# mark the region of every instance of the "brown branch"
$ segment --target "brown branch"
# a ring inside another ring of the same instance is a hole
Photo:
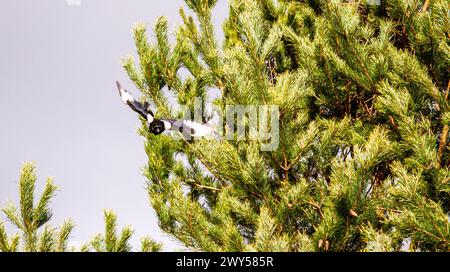
[[[369,108],[365,101],[361,100],[359,101],[360,105],[362,105],[365,111],[369,116],[369,117],[373,117],[373,113],[372,108]]]
[[[187,184],[197,188],[200,189],[206,189],[214,191],[220,191],[221,189],[214,187],[203,185],[201,184],[196,182],[196,180],[192,179],[187,179],[185,180]]]
[[[219,181],[222,187],[226,187],[227,186],[227,182],[223,179],[218,177],[215,172],[211,170],[211,165],[208,164],[203,153],[192,144],[190,142],[183,138],[183,142],[195,153],[197,153],[197,158],[203,165],[211,174],[215,179]]]
[[[427,10],[429,6],[430,1],[428,0],[426,0],[423,6],[421,11],[423,12],[427,11]]]
[[[445,95],[445,99],[447,100],[448,98],[450,86],[450,80],[449,80],[447,88]]]
[[[392,115],[389,115],[389,119],[391,123],[396,130],[398,130],[398,125],[396,124],[394,119]]]
[[[448,135],[449,133],[449,127],[446,123],[443,128],[440,141],[438,150],[437,159],[438,167],[440,167],[441,162],[445,147],[446,147]],[[445,95],[445,100],[449,99],[448,98],[450,86],[450,82],[449,80]]]
[[[289,169],[288,166],[288,161],[287,159],[285,146],[283,144],[283,154],[284,162],[284,166],[280,167],[285,171],[284,175],[285,173],[285,179],[287,182],[288,178],[288,173]]]
[[[302,153],[303,155],[303,149],[300,153],[299,151],[299,155],[298,153],[297,155],[291,162],[288,167],[288,170],[292,168],[301,158]]]
[[[316,208],[318,211],[322,219],[323,217],[324,219],[324,215],[321,209],[321,206],[314,201],[305,201],[305,203],[310,205]]]
[[[215,191],[220,191],[220,189],[213,187],[203,185],[196,183],[194,184],[197,188],[202,189],[207,189]]]

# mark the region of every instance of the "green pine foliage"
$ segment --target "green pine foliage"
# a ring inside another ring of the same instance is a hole
[[[156,242],[149,237],[143,237],[141,240],[141,252],[157,252],[161,251],[163,246],[162,243],[160,243]]]
[[[105,232],[103,235],[98,233],[91,242],[93,249],[98,252],[128,252],[131,250],[131,246],[129,245],[129,241],[134,231],[132,230],[130,226],[125,226],[122,230],[120,236],[117,233],[117,216],[111,211],[104,211]]]
[[[8,220],[19,232],[9,237],[6,231],[4,223],[0,220],[0,252],[57,252],[78,251],[87,252],[91,251],[104,252],[128,252],[133,250],[130,244],[130,239],[134,231],[128,226],[122,229],[120,236],[117,235],[117,216],[111,211],[104,211],[105,227],[105,235],[99,234],[89,243],[83,245],[79,248],[68,246],[71,233],[75,225],[71,219],[67,220],[58,228],[52,227],[49,223],[52,217],[52,211],[49,206],[50,202],[55,195],[57,188],[54,184],[52,178],[48,178],[39,201],[35,205],[35,185],[37,180],[34,163],[25,163],[21,171],[19,181],[19,197],[20,201],[19,210],[11,201],[2,210]],[[140,251],[145,252],[156,252],[162,250],[162,244],[154,241],[148,237],[144,237],[141,241],[141,246]]]
[[[89,244],[82,247],[81,251],[91,251],[91,249],[96,252],[129,252],[133,250],[130,244],[130,240],[134,232],[131,226],[127,226],[123,227],[119,236],[117,230],[117,216],[113,211],[109,210],[105,210],[104,213],[105,230],[104,234],[97,234]],[[141,252],[159,252],[162,248],[162,244],[157,243],[148,237],[141,238]]]
[[[123,67],[143,96],[154,104],[157,116],[181,116],[177,108],[170,105],[168,96],[172,96],[180,104],[193,109],[195,97],[202,97],[206,102],[212,90],[218,90],[221,96],[211,103],[223,109],[227,105],[278,105],[280,112],[279,146],[274,152],[260,152],[261,141],[232,141],[178,140],[166,135],[153,136],[143,128],[138,131],[146,138],[145,149],[149,159],[144,172],[148,180],[148,193],[162,228],[187,246],[196,250],[223,251],[450,251],[450,149],[448,144],[449,108],[450,20],[448,0],[427,1],[411,0],[381,1],[381,5],[371,5],[372,1],[229,0],[229,16],[223,25],[225,37],[222,46],[218,43],[212,25],[213,0],[184,0],[193,17],[182,8],[179,13],[184,23],[176,30],[174,43],[170,44],[166,17],[161,17],[154,26],[155,41],[148,41],[146,25],[136,24],[134,31],[138,60],[128,57],[123,60]]]
[[[51,227],[48,223],[51,220],[52,212],[49,206],[50,201],[53,197],[57,188],[54,184],[52,178],[48,178],[41,196],[36,205],[35,200],[35,185],[37,178],[35,172],[35,165],[32,163],[25,163],[21,171],[19,181],[19,187],[20,203],[18,208],[10,201],[2,210],[8,219],[20,232],[9,238],[8,237],[3,222],[0,222],[0,251],[5,252],[14,252],[18,251],[35,252],[63,252],[68,250],[67,245],[70,234],[75,226],[72,220],[67,220],[58,228]]]

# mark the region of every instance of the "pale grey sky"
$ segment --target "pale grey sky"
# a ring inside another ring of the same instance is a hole
[[[37,193],[40,193],[47,176],[53,176],[60,189],[51,204],[54,214],[52,225],[60,225],[65,218],[72,218],[77,225],[72,235],[72,241],[87,242],[97,233],[103,231],[103,209],[112,209],[117,213],[119,226],[131,224],[136,231],[132,243],[137,246],[140,237],[147,235],[165,244],[165,250],[175,250],[182,247],[167,235],[160,231],[145,189],[145,179],[141,174],[141,168],[146,162],[143,140],[136,132],[139,125],[138,117],[121,103],[115,88],[115,80],[120,80],[132,93],[137,94],[119,63],[120,58],[135,52],[131,29],[135,22],[148,22],[150,30],[158,17],[163,15],[168,17],[172,33],[180,22],[177,9],[185,4],[182,0],[81,0],[80,6],[69,6],[66,0],[10,0],[1,2],[0,31],[0,125],[0,207],[10,200],[18,203],[17,181],[21,165],[26,161],[36,161],[38,173]],[[216,32],[222,37],[221,24],[227,13],[227,0],[220,0],[214,11]],[[6,220],[2,213],[0,219]],[[10,233],[14,230],[9,226]]]

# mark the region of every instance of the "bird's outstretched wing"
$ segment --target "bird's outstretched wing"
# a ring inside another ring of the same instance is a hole
[[[131,94],[131,93],[124,89],[118,81],[116,81],[117,87],[121,98],[123,103],[127,105],[133,110],[139,114],[145,119],[149,122],[153,122],[154,115],[152,111],[150,110],[149,105],[147,102],[143,103],[140,102],[135,100]]]
[[[135,102],[134,98],[132,96],[128,91],[124,89],[118,81],[116,81],[117,89],[118,87],[119,94],[124,104],[128,104],[128,102]]]

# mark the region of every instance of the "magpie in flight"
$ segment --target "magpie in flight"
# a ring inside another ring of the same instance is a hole
[[[154,113],[150,110],[150,106],[148,102],[141,103],[141,102],[135,100],[129,92],[123,88],[120,83],[116,80],[117,87],[122,100],[124,104],[128,105],[132,110],[136,112],[140,115],[146,120],[146,124],[149,131],[155,135],[158,135],[165,131],[171,130],[180,132],[185,135],[194,137],[217,136],[217,134],[214,128],[207,124],[199,124],[199,123],[187,120],[162,119],[158,119],[154,118]]]

